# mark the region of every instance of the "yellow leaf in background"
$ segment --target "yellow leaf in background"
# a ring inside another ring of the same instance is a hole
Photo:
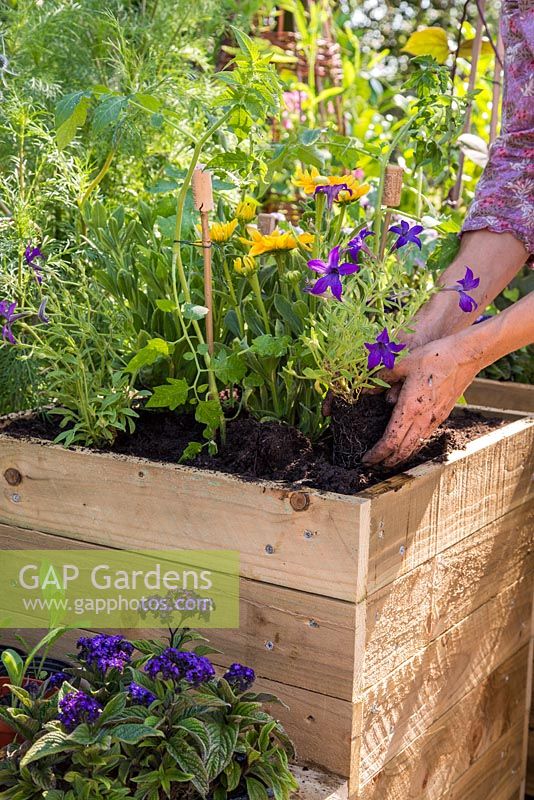
[[[426,55],[434,57],[440,63],[445,62],[450,53],[447,35],[445,30],[439,27],[429,27],[416,32],[411,35],[403,50],[415,56],[421,56]]]
[[[475,39],[474,38],[465,40],[461,43],[459,51],[459,56],[465,59],[470,60],[472,57],[472,50]],[[489,56],[493,55],[493,49],[489,41],[483,39],[481,50],[481,56]]]

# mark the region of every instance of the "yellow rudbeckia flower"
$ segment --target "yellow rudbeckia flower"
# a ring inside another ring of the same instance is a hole
[[[258,202],[251,198],[246,198],[237,205],[235,215],[240,222],[249,223],[253,220],[256,215],[256,209]]]
[[[314,167],[310,170],[304,170],[298,166],[296,174],[293,180],[293,184],[304,191],[304,193],[313,195],[317,186],[323,184],[327,183],[328,179],[320,174],[318,169]]]
[[[278,229],[274,230],[271,234],[264,235],[254,228],[249,228],[248,231],[252,239],[239,239],[242,243],[250,246],[249,256],[253,257],[276,251],[289,251],[298,247],[299,243],[305,247],[313,241],[313,234],[305,233],[298,236],[292,232],[285,232]]]
[[[227,223],[214,223],[210,228],[210,236],[212,241],[219,243],[223,243],[229,240],[233,234],[238,224],[238,220],[235,219]]]
[[[257,270],[258,266],[254,258],[250,256],[236,257],[233,262],[233,266],[236,273],[245,277],[248,277],[254,274]]]

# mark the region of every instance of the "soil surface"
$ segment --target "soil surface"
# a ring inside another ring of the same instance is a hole
[[[298,430],[279,423],[269,422],[260,423],[245,415],[227,425],[227,443],[215,457],[204,451],[188,464],[194,467],[225,472],[249,479],[275,480],[300,487],[310,487],[346,494],[352,494],[370,487],[385,479],[417,465],[432,460],[443,461],[450,452],[464,448],[468,442],[503,424],[501,419],[489,420],[467,410],[445,422],[415,457],[394,470],[376,469],[360,464],[350,469],[332,464],[333,437],[328,433],[314,444]],[[193,440],[202,442],[202,428],[191,416],[170,412],[141,411],[134,435],[120,435],[112,448],[114,453],[141,457],[157,461],[177,463],[185,447]],[[52,441],[59,432],[55,419],[31,414],[4,419],[0,424],[2,432],[18,438],[37,437]]]
[[[385,400],[385,393],[380,394],[362,394],[356,403],[350,404],[337,395],[333,397],[331,407],[332,459],[334,465],[344,467],[348,469],[357,469],[360,465],[362,456],[384,435],[394,407]]]

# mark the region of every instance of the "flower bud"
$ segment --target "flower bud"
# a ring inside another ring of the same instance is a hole
[[[255,218],[256,214],[256,202],[250,198],[246,198],[246,199],[238,204],[236,210],[235,215],[238,220],[243,223],[249,223]]]
[[[244,256],[242,257],[238,257],[234,260],[233,265],[235,272],[244,277],[249,277],[256,272],[258,267],[254,258],[250,256]]]

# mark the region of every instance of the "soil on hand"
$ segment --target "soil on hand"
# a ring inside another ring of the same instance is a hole
[[[502,424],[502,419],[489,420],[469,411],[464,411],[443,424],[415,457],[396,469],[374,469],[358,462],[352,469],[333,464],[333,437],[329,431],[315,444],[296,429],[280,423],[268,422],[261,423],[244,415],[228,424],[226,444],[217,455],[211,456],[205,450],[188,464],[201,469],[221,471],[250,479],[274,480],[299,487],[310,487],[346,494],[353,494],[414,466],[432,460],[443,461],[449,452],[464,448],[466,444]],[[135,434],[119,436],[112,449],[115,453],[145,458],[157,461],[177,463],[187,445],[192,441],[202,442],[202,428],[192,416],[169,412],[141,411]],[[1,431],[20,438],[36,437],[52,441],[60,431],[54,418],[47,419],[34,413],[4,419],[0,424]],[[374,441],[382,435],[377,426]]]

